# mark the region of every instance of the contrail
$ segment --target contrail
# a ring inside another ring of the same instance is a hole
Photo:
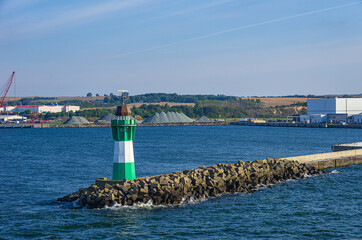
[[[182,41],[174,42],[153,47],[120,54],[117,56],[126,56],[150,51],[158,49],[181,44],[190,42],[204,39],[223,34],[235,31],[251,28],[273,23],[280,22],[292,19],[301,17],[315,14],[328,11],[347,7],[361,3],[360,1],[352,2],[347,4],[316,10],[302,13],[295,15],[278,18],[258,23],[242,26],[237,27],[224,30],[196,37],[183,40]]]

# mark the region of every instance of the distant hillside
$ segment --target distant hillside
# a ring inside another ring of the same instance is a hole
[[[103,107],[110,107],[115,106],[121,103],[121,97],[111,94],[108,96],[82,97],[31,97],[16,99],[10,101],[6,101],[5,105],[48,105],[52,104],[65,105],[77,105],[82,108]],[[218,95],[179,95],[175,93],[174,94],[158,93],[150,93],[144,94],[131,96],[127,97],[126,102],[129,103],[136,103],[140,104],[145,103],[158,103],[162,102],[177,103],[196,103],[197,101],[212,100],[226,101],[229,100],[235,100],[238,98],[234,96]]]
[[[213,100],[199,101],[195,104],[190,103],[170,104],[130,104],[132,112],[132,115],[139,119],[145,119],[156,113],[172,111],[175,112],[180,112],[186,114],[188,117],[196,119],[202,116],[205,116],[209,118],[239,118],[250,117],[267,118],[284,117],[296,114],[306,114],[306,108],[305,103],[301,103],[284,106],[278,106],[272,107],[268,106],[263,102],[259,100],[247,99],[236,99],[238,100],[221,101]],[[82,116],[88,118],[98,118],[108,113],[115,113],[115,107],[110,107],[104,108],[91,108],[83,109],[80,111],[67,113],[63,112],[59,113],[49,113],[43,114],[43,119],[49,120],[56,119],[68,116]]]
[[[307,111],[305,103],[298,103],[289,105],[277,106],[273,107],[269,106],[259,99],[240,99],[236,101],[203,101],[197,102],[194,108],[194,111],[196,115],[200,116],[204,115],[208,117],[214,118],[221,117],[233,118],[254,117],[264,118],[279,117],[284,117],[289,116],[295,114],[305,114]]]
[[[246,99],[259,100],[267,105],[267,107],[285,106],[293,104],[306,103],[307,99],[314,98],[334,97],[334,95],[327,96],[307,95],[297,95],[281,97],[241,97],[221,95],[180,95],[175,93],[171,94],[163,93],[148,93],[139,95],[129,96],[126,100],[127,103],[139,106],[143,104],[147,104],[154,103],[152,104],[167,103],[172,104],[170,103],[194,104],[201,101],[236,101],[239,99],[248,100]],[[81,107],[81,109],[88,108],[102,108],[113,107],[121,103],[120,97],[112,94],[105,96],[79,97],[37,97],[15,98],[8,98],[4,105],[48,105],[52,104],[67,105],[77,105]],[[359,95],[348,95],[340,95],[340,97],[362,97]]]
[[[184,95],[159,93],[157,94],[152,93],[143,95],[129,96],[127,101],[132,109],[132,113],[142,118],[147,118],[157,112],[165,112],[170,111],[181,112],[192,118],[197,118],[204,116],[211,118],[221,118],[261,117],[265,118],[270,117],[279,117],[297,114],[306,113],[306,98],[240,98],[231,96],[219,95]],[[108,113],[114,113],[114,107],[121,103],[120,98],[116,96],[113,95],[109,96],[85,97],[43,97],[23,98],[16,101],[8,102],[12,105],[44,105],[48,104],[71,105],[79,105],[82,110],[74,113],[48,113],[44,115],[44,119],[54,119],[73,115],[94,118],[100,117]]]
[[[306,107],[304,103],[288,105],[289,106],[282,106],[270,107],[261,101],[260,100],[246,99],[236,99],[238,100],[222,101],[211,100],[203,101],[199,101],[193,106],[184,106],[186,105],[176,106],[162,105],[145,104],[137,108],[137,107],[132,108],[133,114],[141,116],[143,118],[147,118],[157,112],[165,111],[163,112],[172,111],[181,112],[192,118],[197,118],[204,116],[211,118],[232,118],[255,117],[263,118],[276,117],[284,117],[296,114],[306,114]]]
[[[256,100],[258,99],[266,104],[266,106],[271,107],[288,105],[301,103],[301,104],[305,103],[306,105],[307,100],[312,98],[293,97],[267,97],[261,98],[253,97],[250,97],[241,99],[251,99]]]

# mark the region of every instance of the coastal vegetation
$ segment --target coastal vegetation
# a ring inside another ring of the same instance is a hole
[[[149,93],[130,96],[126,98],[126,104],[135,103],[158,103],[162,102],[177,103],[196,103],[202,101],[236,101],[239,99],[244,99],[260,100],[263,102],[268,102],[268,100],[279,100],[272,106],[281,105],[288,105],[294,101],[299,102],[305,102],[309,98],[314,98],[337,97],[334,95],[327,96],[313,95],[297,95],[265,97],[256,96],[252,97],[243,97],[229,96],[221,94],[215,95],[185,95],[173,93],[170,94],[166,93]],[[81,109],[88,108],[113,107],[121,103],[121,97],[112,93],[101,96],[98,93],[94,95],[90,92],[84,97],[34,97],[18,98],[15,100],[5,101],[5,106],[38,105],[49,105],[53,104],[64,105],[76,105],[81,107]],[[360,95],[342,95],[339,97],[360,97]]]
[[[132,115],[140,119],[145,119],[156,113],[170,111],[183,113],[192,118],[198,118],[202,116],[205,116],[209,118],[240,118],[247,117],[270,118],[283,117],[295,114],[302,114],[306,113],[306,106],[303,104],[295,104],[284,106],[268,107],[261,100],[240,99],[235,100],[225,101],[210,100],[204,101],[199,101],[193,106],[184,105],[172,106],[168,104],[163,105],[155,104],[144,104],[138,107],[135,106],[131,108]],[[75,112],[46,113],[42,116],[46,120],[70,116],[80,116],[90,118],[100,117],[108,113],[115,113],[115,108],[91,108],[89,109],[85,109]]]
[[[121,97],[110,93],[109,95],[105,94],[102,96],[94,96],[90,92],[84,97],[29,97],[11,101],[6,101],[6,106],[13,106],[36,105],[75,105],[80,106],[80,109],[89,108],[113,107],[122,103]],[[157,103],[161,102],[180,103],[195,103],[199,101],[211,100],[226,101],[233,101],[239,98],[234,96],[218,95],[180,95],[175,93],[171,94],[163,93],[149,93],[145,94],[130,96],[126,98],[126,104],[135,103]]]
[[[168,111],[181,112],[192,118],[197,118],[203,116],[211,118],[232,118],[253,117],[266,118],[286,116],[296,114],[302,114],[306,113],[306,108],[305,104],[295,104],[284,106],[268,107],[261,100],[241,99],[236,100],[222,101],[213,100],[201,101],[196,102],[195,107],[182,105],[180,106],[170,106],[166,104],[165,106],[151,104],[147,105],[145,104],[139,107],[133,107],[131,112],[135,115],[139,115],[143,118],[147,118],[157,112],[166,112]]]
[[[156,113],[171,111],[183,113],[192,118],[197,118],[204,116],[211,118],[242,118],[246,117],[269,118],[284,117],[296,114],[306,114],[306,101],[302,102],[295,102],[288,100],[285,105],[276,105],[268,104],[266,99],[260,98],[242,98],[233,96],[219,95],[185,95],[158,93],[150,93],[148,94],[137,95],[127,97],[127,103],[131,104],[132,115],[136,116],[140,119],[145,119]],[[97,96],[91,97],[91,93],[87,93],[88,97],[43,97],[23,98],[13,101],[7,102],[7,105],[79,105],[82,110],[74,112],[45,113],[40,115],[43,120],[49,120],[74,116],[80,116],[88,118],[98,118],[108,113],[114,113],[114,107],[122,102],[120,98],[112,93],[106,96]]]

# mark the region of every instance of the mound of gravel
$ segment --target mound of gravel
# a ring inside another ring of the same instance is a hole
[[[106,123],[110,124],[112,120],[116,120],[117,118],[118,117],[113,114],[109,113],[107,113],[107,114],[103,116],[94,122],[97,123]],[[137,120],[133,117],[130,117],[131,119],[136,120],[136,123],[140,123],[141,122]]]
[[[71,117],[62,124],[71,125],[77,125],[90,124],[90,122],[86,119],[84,117],[78,116],[73,116]]]
[[[103,116],[94,122],[97,123],[111,123],[111,120],[116,120],[116,116],[114,114],[108,113],[107,114]]]
[[[145,120],[143,123],[179,123],[192,122],[194,121],[185,115],[185,114],[177,112],[170,112],[164,113],[166,112],[162,112],[160,113],[156,113]]]
[[[215,122],[215,121],[208,118],[204,116],[203,116],[198,119],[194,121],[196,122],[205,123],[214,122]]]

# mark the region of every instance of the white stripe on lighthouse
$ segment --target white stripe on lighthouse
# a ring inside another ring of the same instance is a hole
[[[127,163],[134,162],[134,156],[133,145],[133,141],[115,141],[114,154],[114,163]]]

